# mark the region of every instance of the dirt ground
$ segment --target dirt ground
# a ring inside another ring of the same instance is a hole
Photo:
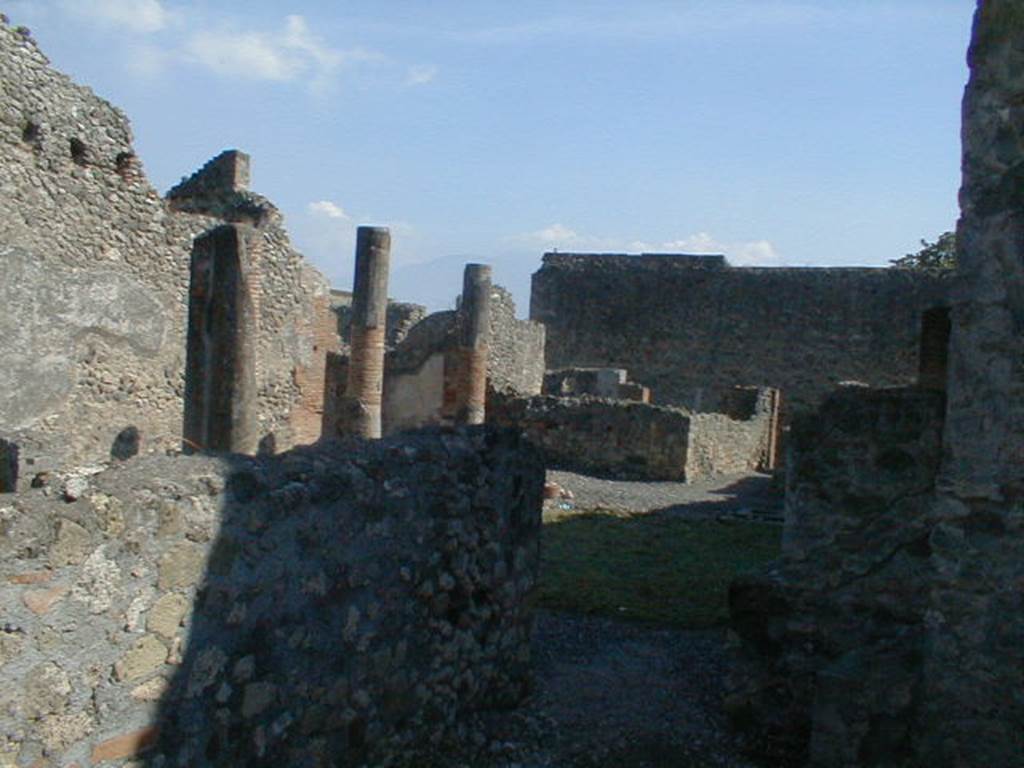
[[[539,611],[533,638],[536,689],[516,711],[490,714],[466,729],[472,753],[445,762],[449,767],[488,768],[756,768],[741,753],[738,742],[730,732],[721,711],[722,682],[727,663],[726,630],[677,630],[640,625],[603,618]],[[766,521],[781,521],[781,494],[770,476],[749,475],[696,484],[615,481],[552,470],[547,477],[573,493],[573,499],[545,502],[545,521],[598,509],[635,513],[659,510],[694,518],[720,517]]]

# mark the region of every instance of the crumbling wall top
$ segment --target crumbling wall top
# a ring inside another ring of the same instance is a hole
[[[250,155],[235,149],[222,152],[207,162],[203,167],[171,189],[167,194],[168,199],[176,199],[246,191],[250,183]]]
[[[595,266],[664,267],[675,269],[722,269],[731,267],[724,255],[712,254],[650,253],[633,254],[621,253],[578,253],[546,252],[543,257],[544,266],[555,265],[562,267],[585,266],[591,268]]]

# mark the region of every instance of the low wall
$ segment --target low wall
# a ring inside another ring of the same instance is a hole
[[[588,397],[572,398],[541,396],[526,398],[492,398],[488,418],[497,424],[516,427],[544,449],[547,462],[551,465],[618,476],[660,480],[692,481],[712,476],[752,471],[764,465],[770,430],[770,389],[757,396],[758,407],[742,421],[725,414],[694,414],[684,410],[636,402]]]
[[[468,431],[420,434],[368,444],[337,442],[271,457],[142,457],[100,474],[0,498],[0,609],[5,620],[0,630],[0,765],[115,765],[146,751],[154,765],[378,765],[452,733],[469,712],[518,702],[527,685],[530,622],[523,600],[536,579],[543,468],[539,456],[513,433],[476,428]]]

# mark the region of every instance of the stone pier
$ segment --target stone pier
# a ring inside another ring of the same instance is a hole
[[[459,375],[457,388],[456,421],[461,424],[483,424],[485,419],[485,408],[487,373],[489,353],[491,280],[491,267],[483,264],[467,264],[464,271],[464,280],[459,322]]]
[[[183,436],[185,452],[204,450],[255,453],[258,441],[254,341],[256,321],[246,243],[246,226],[229,223],[209,231],[194,241],[191,264]]]
[[[339,432],[375,439],[382,437],[381,414],[386,325],[387,293],[390,253],[390,234],[388,228],[374,227],[358,227],[352,308],[351,349],[345,401],[342,405]]]

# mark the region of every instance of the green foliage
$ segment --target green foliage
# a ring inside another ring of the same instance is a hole
[[[948,231],[939,236],[933,244],[923,239],[921,241],[922,248],[918,252],[908,254],[898,259],[890,260],[893,266],[899,268],[935,271],[942,271],[956,269],[956,233]]]
[[[597,511],[546,523],[543,532],[541,574],[536,604],[549,609],[692,628],[704,628],[723,624],[728,619],[727,588],[736,575],[762,566],[780,554],[781,528],[768,524],[687,519],[661,513],[621,515]]]

